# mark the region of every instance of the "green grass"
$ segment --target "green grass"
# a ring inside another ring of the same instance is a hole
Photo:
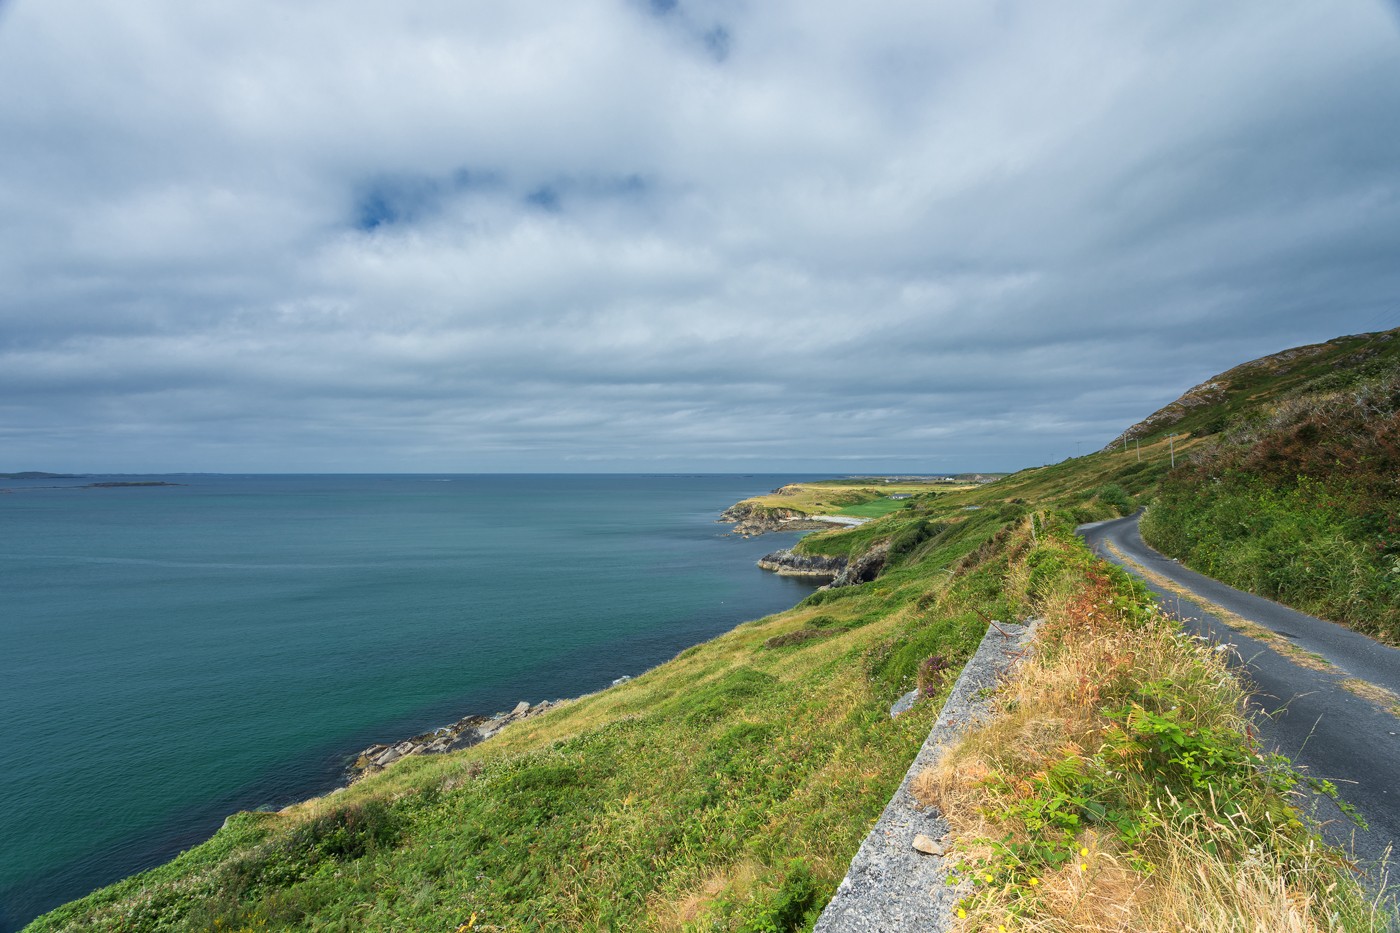
[[[1067,532],[1074,523],[1112,517],[1150,502],[1155,515],[1168,514],[1180,472],[1159,492],[1170,466],[1168,442],[1160,440],[1015,473],[987,486],[957,488],[841,482],[805,485],[761,500],[800,511],[863,508],[886,513],[855,529],[808,534],[799,550],[856,557],[879,545],[889,549],[885,569],[872,583],[815,593],[788,612],[746,624],[626,683],[509,728],[485,744],[448,756],[407,759],[343,791],[275,814],[237,814],[214,838],[168,863],[36,919],[30,930],[586,930],[590,929],[776,931],[809,928],[938,714],[938,698],[893,721],[887,712],[932,655],[961,667],[992,619],[1015,619],[1057,604],[1097,565]],[[1224,411],[1224,418],[1253,417],[1249,404],[1305,384],[1274,367],[1240,383],[1256,396]],[[1085,794],[1048,773],[1025,801],[1078,803]],[[1365,346],[1344,343],[1298,365],[1327,371],[1307,378],[1348,379],[1336,356]],[[1334,890],[1319,893],[1321,907],[1352,904],[1356,885],[1340,877]],[[1172,710],[1177,684],[1150,684],[1153,715]],[[1113,799],[1113,767],[1094,771],[1095,801]],[[1239,734],[1202,733],[1211,748],[1238,749]],[[1175,444],[1180,461],[1207,446],[1198,436]],[[1147,643],[1123,649],[1135,664],[1149,664]],[[1119,581],[1113,598],[1139,600],[1142,593]],[[1136,756],[1146,733],[1116,740]],[[1261,510],[1274,517],[1301,509],[1296,501]],[[1231,793],[1255,793],[1228,768]],[[906,503],[883,498],[892,491],[924,492]],[[1039,813],[1035,802],[1021,802],[1013,813]],[[1199,412],[1202,430],[1219,413]]]
[[[1143,524],[1144,537],[1160,550],[1217,579],[1355,628],[1394,644],[1400,644],[1400,447],[1400,363],[1388,375],[1341,391],[1293,399],[1276,407],[1269,419],[1251,419],[1168,477]]]
[[[1323,929],[1373,931],[1385,925],[1353,878],[1344,854],[1316,844],[1315,830],[1297,812],[1292,795],[1305,782],[1331,797],[1337,790],[1325,782],[1304,780],[1286,761],[1256,746],[1247,723],[1247,691],[1218,651],[1181,635],[1178,623],[1158,609],[1145,587],[1119,570],[1095,562],[1067,524],[1052,517],[1033,540],[1023,525],[1005,543],[1011,554],[1025,548],[1024,578],[1043,616],[1035,652],[995,699],[996,713],[984,729],[973,731],[913,783],[916,797],[947,812],[966,872],[977,880],[961,906],[969,915],[965,928],[1054,931]]]
[[[246,815],[172,864],[113,886],[38,920],[32,929],[171,930],[258,928],[452,930],[476,917],[476,929],[666,929],[704,918],[720,929],[788,929],[826,902],[869,823],[883,807],[937,714],[934,702],[892,721],[887,706],[912,685],[919,663],[935,650],[961,665],[979,640],[985,623],[974,613],[942,614],[918,609],[928,575],[905,570],[842,599],[819,602],[745,625],[627,683],[511,729],[492,741],[449,757],[409,759],[338,794],[277,815]],[[823,635],[770,648],[776,636],[808,629]]]
[[[886,497],[868,502],[846,507],[834,513],[835,515],[868,518],[875,518],[880,517],[903,508],[914,500],[910,499],[896,500]]]
[[[922,497],[933,497],[949,492],[972,488],[971,484],[916,482],[886,483],[873,479],[859,481],[833,480],[788,484],[771,493],[744,500],[741,504],[762,510],[782,509],[812,515],[838,514],[866,517],[884,514],[890,510],[886,503],[897,509],[903,502],[887,499],[889,495],[899,493]],[[875,511],[860,511],[872,507]]]

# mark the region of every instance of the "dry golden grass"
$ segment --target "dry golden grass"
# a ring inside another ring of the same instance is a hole
[[[1073,841],[1078,850],[1061,867],[972,874],[973,892],[955,924],[954,930],[1079,931],[1248,931],[1255,933],[1385,928],[1375,907],[1365,904],[1339,853],[1318,843],[1295,823],[1277,828],[1238,825],[1232,808],[1212,795],[1183,809],[1169,787],[1124,783],[1143,798],[1134,802],[1147,837],[1133,846],[1120,839],[1109,826],[1086,821]],[[1143,684],[1170,684],[1172,708],[1196,735],[1216,730],[1248,735],[1242,688],[1222,657],[1160,615],[1143,620],[1104,577],[1092,572],[1045,596],[1036,652],[997,696],[995,716],[981,729],[968,734],[934,767],[917,776],[913,791],[922,802],[937,806],[950,821],[958,855],[971,867],[998,864],[1009,841],[1030,844],[1037,831],[1024,815],[1035,810],[1027,805],[1047,787],[1047,773],[1067,761],[1087,762],[1107,747],[1116,721],[1107,715]]]
[[[1385,688],[1358,678],[1348,678],[1341,683],[1343,687],[1357,696],[1372,702],[1386,709],[1393,715],[1400,717],[1400,696]]]

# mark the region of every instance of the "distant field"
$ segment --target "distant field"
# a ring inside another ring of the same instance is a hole
[[[842,516],[847,516],[867,518],[877,518],[904,507],[911,499],[894,500],[887,497],[868,502],[854,505],[844,508],[834,514]]]
[[[900,507],[905,500],[888,500],[890,494],[905,494],[914,495],[955,492],[973,488],[975,484],[926,483],[911,482],[887,483],[866,481],[856,484],[843,484],[831,481],[818,483],[790,484],[773,493],[752,498],[744,501],[766,507],[793,509],[811,515],[837,514],[864,517],[879,517]],[[859,511],[867,506],[875,511]]]

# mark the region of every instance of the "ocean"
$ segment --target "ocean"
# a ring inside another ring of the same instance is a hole
[[[733,537],[715,518],[728,504],[802,477],[750,475],[196,475],[0,480],[0,665],[0,745],[7,765],[0,800],[0,932],[9,933],[47,909],[165,860],[210,836],[231,811],[283,806],[340,784],[349,756],[375,742],[404,738],[467,715],[595,691],[746,621],[789,607],[811,592],[809,584],[757,570],[754,561],[798,536]],[[179,485],[90,487],[89,483],[145,480]]]

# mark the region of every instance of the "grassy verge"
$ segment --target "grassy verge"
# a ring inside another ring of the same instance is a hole
[[[998,713],[988,727],[969,735],[915,785],[918,795],[950,816],[972,892],[959,909],[958,930],[1070,931],[1384,930],[1387,920],[1357,885],[1344,854],[1322,845],[1294,805],[1293,794],[1303,780],[1282,757],[1261,755],[1252,738],[1240,684],[1217,651],[1181,633],[1175,621],[1159,613],[1142,587],[1109,565],[1095,562],[1063,526],[1042,537],[1025,563],[1028,586],[1044,617],[1035,654],[997,698]],[[1314,789],[1335,795],[1330,785],[1313,781]]]
[[[1393,375],[1337,392],[1314,394],[1285,401],[1243,424],[1165,479],[1154,505],[1141,525],[1144,537],[1158,549],[1219,580],[1349,626],[1400,646],[1400,467],[1400,369]]]

